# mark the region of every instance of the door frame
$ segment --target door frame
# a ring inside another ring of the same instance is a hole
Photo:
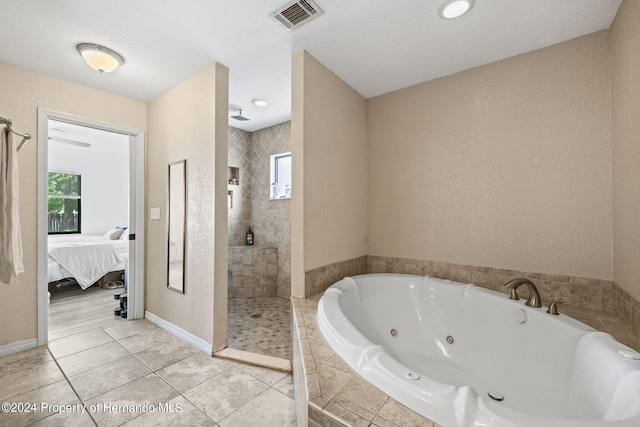
[[[48,253],[47,197],[48,193],[48,119],[56,120],[121,134],[129,135],[130,153],[130,184],[129,225],[130,233],[135,235],[135,240],[130,240],[129,255],[129,269],[130,285],[128,289],[128,320],[144,318],[144,291],[145,231],[144,214],[145,210],[144,183],[145,171],[144,130],[133,128],[42,108],[38,108],[38,155],[37,198],[38,202],[37,217],[37,268],[37,280],[38,346],[46,345],[48,341]]]

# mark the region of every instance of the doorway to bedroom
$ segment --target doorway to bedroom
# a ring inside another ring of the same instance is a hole
[[[129,239],[129,135],[48,119],[47,230],[49,318],[48,327],[50,341],[118,323],[127,317],[126,297]]]
[[[142,198],[144,161],[143,136],[141,131],[44,110],[39,110],[39,154],[38,249],[39,253],[38,286],[38,336],[39,346],[51,341],[86,335],[89,341],[96,334],[102,335],[126,320],[143,317],[142,280],[143,244],[137,245],[143,231]]]

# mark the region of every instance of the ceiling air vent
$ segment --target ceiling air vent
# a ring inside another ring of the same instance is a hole
[[[299,0],[297,1],[292,1],[278,8],[272,12],[271,17],[277,21],[288,30],[294,29],[318,17],[324,13],[313,0]]]

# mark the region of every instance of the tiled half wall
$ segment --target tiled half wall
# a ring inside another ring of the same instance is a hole
[[[278,249],[273,247],[251,246],[238,246],[236,247],[229,247],[228,294],[229,297],[251,298],[262,297],[274,297],[278,295],[277,289],[278,263]]]
[[[305,272],[305,298],[324,291],[331,285],[344,277],[368,273],[398,273],[424,275],[466,283],[470,283],[499,292],[508,293],[503,285],[511,279],[522,277],[530,279],[537,287],[545,305],[553,301],[564,304],[558,306],[561,312],[563,307],[575,309],[612,313],[631,326],[634,335],[640,338],[640,302],[611,281],[607,280],[509,270],[402,258],[375,256],[365,256],[354,259],[340,262]],[[518,293],[523,300],[528,297],[526,287],[519,287]]]

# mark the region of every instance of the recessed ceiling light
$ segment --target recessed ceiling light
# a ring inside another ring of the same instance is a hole
[[[101,73],[114,71],[119,66],[125,63],[124,58],[116,52],[108,48],[99,45],[88,43],[81,43],[76,46],[78,53],[82,56],[89,66]]]
[[[475,4],[475,0],[446,0],[441,6],[438,13],[442,19],[454,19],[460,17],[470,11]]]
[[[255,98],[256,99],[252,99],[252,103],[257,106],[261,107],[265,107],[269,105],[269,102],[263,99]]]

